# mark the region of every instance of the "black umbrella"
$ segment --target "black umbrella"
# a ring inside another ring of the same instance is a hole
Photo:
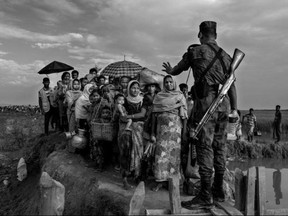
[[[40,74],[48,74],[57,73],[65,71],[71,70],[75,69],[73,67],[61,62],[55,61],[52,62],[43,68],[37,73]]]

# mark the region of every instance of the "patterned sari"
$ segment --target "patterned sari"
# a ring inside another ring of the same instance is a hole
[[[156,139],[157,141],[155,153],[155,158],[154,175],[157,181],[167,181],[170,176],[175,175],[179,175],[180,179],[180,162],[181,140],[181,135],[182,125],[180,117],[177,115],[178,109],[174,113],[170,112],[164,112],[157,114],[157,134]]]
[[[169,90],[164,86],[163,90],[156,95],[153,102],[153,112],[156,118],[157,125],[156,138],[155,162],[154,171],[154,175],[157,182],[167,181],[170,176],[180,176],[180,163],[181,141],[182,123],[182,119],[187,119],[187,109],[186,100],[182,92],[176,90],[176,83],[170,75],[164,77],[163,84],[166,78],[170,78],[174,81],[173,84],[173,89]]]

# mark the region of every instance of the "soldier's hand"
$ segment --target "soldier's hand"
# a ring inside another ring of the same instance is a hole
[[[165,62],[161,65],[165,68],[161,70],[165,72],[168,74],[171,74],[172,68],[169,62],[165,63],[167,62]]]

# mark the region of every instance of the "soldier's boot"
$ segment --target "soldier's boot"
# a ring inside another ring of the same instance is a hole
[[[225,193],[223,189],[223,180],[224,174],[215,174],[214,180],[213,184],[212,189],[213,200],[216,202],[224,202],[225,200]]]
[[[192,210],[197,209],[209,209],[213,208],[214,204],[211,192],[211,185],[210,178],[208,179],[209,178],[203,179],[202,177],[201,182],[201,189],[198,195],[191,200],[187,201],[182,201],[181,204],[182,207]]]

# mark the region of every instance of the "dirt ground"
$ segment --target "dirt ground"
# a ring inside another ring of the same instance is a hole
[[[20,182],[17,179],[17,171],[16,169],[18,161],[23,151],[13,152],[2,152],[5,156],[12,158],[9,166],[0,168],[0,174],[1,178],[0,191],[2,196],[0,198],[0,215],[38,215],[39,211],[40,189],[39,182],[41,171],[40,166],[45,162],[41,158],[47,157],[49,153],[58,148],[61,152],[65,146],[65,140],[62,135],[57,134],[53,134],[47,138],[40,136],[32,140],[36,144],[32,151],[23,158],[27,158],[28,176],[24,181]],[[78,212],[77,215],[86,215],[94,211],[95,214],[99,213],[97,209],[89,209],[89,206],[93,205],[102,206],[103,212],[106,207],[112,215],[122,215],[123,211],[128,212],[127,205],[134,193],[134,189],[128,190],[124,190],[122,186],[122,181],[120,173],[115,170],[112,166],[107,166],[103,172],[97,172],[91,165],[91,161],[87,160],[84,160],[83,169],[88,169],[88,173],[98,179],[101,191],[105,191],[102,194],[100,193],[98,198],[104,202],[95,202],[90,205],[84,206],[79,201],[79,209],[71,209],[65,213]],[[151,177],[145,183],[146,194],[143,208],[142,211],[144,215],[144,209],[169,209],[169,196],[167,188],[163,188],[157,192],[151,190],[155,183]],[[113,202],[116,206],[111,206],[111,200],[107,195],[109,190],[114,192],[117,196]],[[78,158],[71,153],[69,163],[79,163]],[[9,178],[9,186],[7,187],[2,183],[6,176]],[[84,189],[80,192],[81,188],[78,192],[79,198],[81,197],[81,193],[87,193]],[[186,200],[190,198],[183,194],[182,199]],[[138,186],[130,179],[131,184],[135,187]],[[118,204],[123,206],[121,208],[117,206]]]

